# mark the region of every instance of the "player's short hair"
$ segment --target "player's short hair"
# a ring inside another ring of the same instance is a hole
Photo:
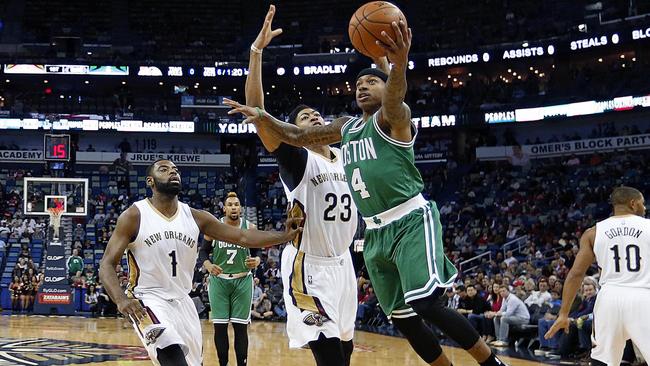
[[[226,197],[226,201],[229,198],[238,198],[238,196],[236,192],[229,192]]]
[[[288,120],[287,122],[292,124],[296,124],[296,120],[298,116],[298,115],[302,110],[309,109],[315,109],[309,106],[304,104],[300,104],[293,109],[288,116]]]
[[[627,205],[630,201],[642,198],[642,193],[638,190],[634,188],[625,186],[615,187],[610,196],[610,203],[613,205]]]
[[[161,158],[156,160],[151,164],[149,165],[146,171],[146,175],[148,176],[152,176],[153,175],[154,167],[158,162],[163,161],[167,161],[170,159]]]

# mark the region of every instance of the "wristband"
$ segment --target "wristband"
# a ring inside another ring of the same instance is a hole
[[[251,45],[250,49],[253,53],[262,54],[262,50],[253,45]]]
[[[257,110],[258,116],[259,118],[263,118],[264,116],[264,111],[258,107],[256,107],[256,112]]]

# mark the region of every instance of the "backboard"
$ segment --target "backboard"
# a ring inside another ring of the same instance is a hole
[[[25,177],[23,190],[24,200],[24,206],[23,210],[26,215],[49,215],[47,209],[54,207],[63,207],[64,209],[62,216],[87,216],[88,178],[45,178]]]

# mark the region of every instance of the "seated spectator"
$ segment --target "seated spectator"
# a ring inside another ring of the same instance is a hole
[[[536,305],[541,308],[544,305],[550,305],[552,298],[551,294],[548,291],[548,283],[546,279],[542,278],[539,282],[539,291],[533,291],[524,302],[530,308],[532,305]]]
[[[527,324],[530,319],[530,314],[524,303],[518,298],[510,293],[508,286],[502,285],[499,290],[500,296],[504,299],[500,310],[494,315],[494,326],[497,333],[497,341],[492,342],[491,345],[498,347],[506,347],[509,345],[508,338],[510,325],[520,325]]]
[[[99,295],[94,285],[90,285],[84,297],[84,302],[88,305],[91,312],[91,316],[95,318],[98,308],[98,301]]]
[[[255,277],[254,280],[254,286],[253,293],[252,302],[255,303],[259,300],[263,293],[263,291],[260,285],[260,281],[258,277]]]
[[[370,284],[366,283],[364,286],[365,290],[361,299],[358,306],[357,311],[356,319],[364,324],[370,319],[376,316],[376,308],[378,304],[377,298],[374,292],[374,288]]]
[[[266,291],[260,298],[257,303],[253,303],[253,309],[251,312],[251,316],[256,319],[271,319],[274,314],[272,310],[272,305],[271,301],[267,297]]]
[[[467,296],[463,303],[464,304],[463,309],[459,309],[459,313],[466,315],[471,323],[481,336],[487,336],[486,331],[483,326],[485,317],[484,313],[490,309],[490,306],[486,300],[478,295],[476,288],[471,285],[467,287]]]
[[[447,288],[446,292],[447,298],[447,307],[453,309],[458,309],[460,297],[454,290],[454,289],[450,287],[451,288]]]
[[[570,326],[569,333],[561,335],[559,347],[559,352],[560,356],[565,357],[575,356],[577,358],[582,358],[588,355],[588,351],[592,348],[591,338],[593,319],[593,311],[597,295],[597,282],[588,276],[583,282],[582,287],[583,299],[577,309],[569,314]]]

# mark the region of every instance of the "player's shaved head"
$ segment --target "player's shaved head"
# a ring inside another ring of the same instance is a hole
[[[631,201],[636,200],[642,199],[643,195],[640,191],[634,188],[625,186],[615,187],[610,197],[610,201],[612,205],[616,206],[617,205],[628,205]]]

